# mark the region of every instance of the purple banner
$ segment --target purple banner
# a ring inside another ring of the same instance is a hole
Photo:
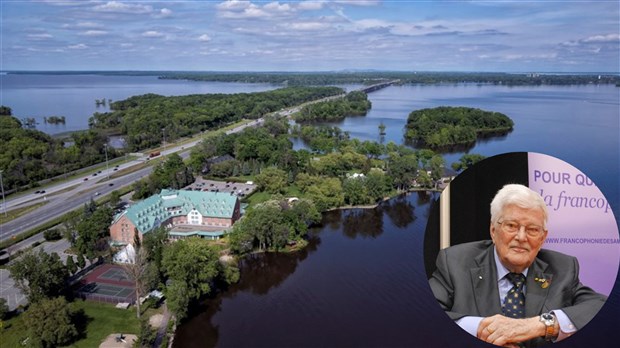
[[[529,175],[529,187],[542,195],[547,205],[549,214],[547,239],[543,247],[577,257],[581,267],[579,276],[582,283],[603,294],[609,295],[614,285],[620,262],[620,237],[616,220],[607,200],[595,184],[583,173],[571,165],[557,158],[538,153],[528,153]]]

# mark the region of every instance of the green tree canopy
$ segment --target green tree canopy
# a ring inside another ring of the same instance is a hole
[[[218,257],[216,252],[212,248],[207,240],[196,237],[180,240],[167,246],[164,250],[162,264],[165,273],[172,283],[166,290],[169,308],[176,314],[178,319],[182,319],[186,316],[189,303],[207,294],[211,291],[211,282],[218,274]]]
[[[459,172],[463,171],[472,166],[478,162],[486,158],[485,156],[478,154],[466,154],[462,156],[461,157],[458,162],[455,162],[451,165],[454,170]]]
[[[38,251],[30,251],[14,261],[9,267],[11,276],[15,281],[17,286],[27,297],[30,303],[34,303],[45,299],[59,296],[65,293],[66,281],[68,277],[68,272],[57,253],[48,254],[40,248]]]
[[[407,121],[405,138],[432,148],[437,148],[455,145],[466,145],[475,143],[477,137],[488,134],[505,133],[511,130],[514,124],[510,118],[502,113],[485,111],[480,109],[463,107],[449,107],[443,106],[438,108],[416,110],[410,113]]]
[[[33,303],[30,307],[24,314],[26,323],[32,342],[29,342],[31,346],[50,347],[55,347],[68,345],[76,339],[79,333],[74,322],[76,313],[72,310],[69,303],[61,296],[56,298],[44,299],[37,303]]]
[[[255,180],[257,186],[261,190],[271,193],[282,193],[286,186],[287,182],[287,173],[275,167],[269,167],[262,170],[260,174],[256,175]]]

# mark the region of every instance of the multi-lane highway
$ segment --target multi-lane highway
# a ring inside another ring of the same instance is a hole
[[[113,191],[132,184],[136,181],[149,175],[153,169],[151,165],[121,176],[122,172],[128,172],[129,168],[143,164],[149,156],[143,156],[132,161],[117,166],[102,170],[95,175],[86,175],[61,183],[48,185],[43,188],[44,193],[30,193],[12,198],[8,197],[6,201],[6,210],[9,211],[15,208],[41,203],[45,204],[32,211],[8,222],[0,225],[0,241],[12,238],[17,235],[28,231],[70,211],[83,205],[90,200],[106,195]],[[176,152],[183,158],[189,156],[190,149],[200,142],[200,138],[189,142],[167,148],[159,155],[163,157]],[[228,130],[226,134],[239,132],[248,127],[258,126],[264,122],[261,118]],[[292,108],[279,112],[284,116],[290,115]],[[3,208],[0,213],[5,213]]]
[[[108,194],[114,190],[130,185],[136,181],[150,174],[152,170],[152,165],[123,175],[118,174],[128,171],[125,169],[141,164],[146,161],[148,156],[144,156],[140,158],[115,167],[107,168],[98,172],[96,176],[90,174],[57,184],[48,185],[43,188],[44,193],[32,193],[12,198],[6,198],[6,207],[0,208],[0,213],[19,207],[43,202],[44,204],[36,209],[6,223],[0,225],[0,242],[32,229],[82,205],[91,199]],[[199,143],[200,139],[172,147],[160,152],[162,157],[172,153],[178,153],[184,158],[189,155],[189,149]],[[254,127],[260,125],[264,122],[264,118],[260,118],[226,131],[226,134],[239,132],[248,127]],[[297,106],[278,111],[274,114],[287,118],[300,110],[301,106]],[[308,102],[307,104],[342,98],[346,94],[342,94]]]

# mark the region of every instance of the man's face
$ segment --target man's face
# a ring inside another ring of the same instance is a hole
[[[537,237],[528,236],[524,228],[520,228],[516,233],[508,233],[503,230],[500,224],[496,223],[491,223],[490,230],[491,237],[495,245],[501,263],[512,272],[520,273],[531,265],[545,240],[547,235],[546,230]],[[504,209],[498,220],[500,222],[509,220],[525,226],[533,225],[544,226],[544,216],[542,210],[538,209],[524,209],[514,205],[508,205]]]

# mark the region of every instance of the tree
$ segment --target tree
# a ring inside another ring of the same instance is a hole
[[[322,212],[334,207],[340,207],[344,202],[344,195],[341,183],[338,178],[326,178],[319,182],[308,187],[306,191],[307,195],[314,203],[318,211]]]
[[[263,190],[270,193],[279,193],[283,192],[286,186],[287,178],[287,173],[275,167],[270,167],[262,170],[260,174],[255,177],[255,181],[259,189]]]
[[[86,265],[86,261],[84,256],[82,253],[78,253],[76,262],[78,267],[81,269],[83,269]]]
[[[63,225],[64,229],[63,235],[65,239],[67,239],[70,243],[73,248],[76,244],[78,234],[77,231],[77,227],[82,219],[82,213],[78,211],[72,211],[67,214]]]
[[[78,269],[78,267],[75,262],[73,258],[73,256],[69,255],[66,262],[66,267],[69,274],[70,275],[72,275],[76,273]]]
[[[115,190],[111,192],[110,197],[109,203],[112,208],[113,208],[117,207],[121,200],[120,196],[120,192],[116,190]]]
[[[391,153],[387,161],[388,163],[388,175],[393,178],[395,187],[398,189],[407,190],[410,186],[415,177],[415,174],[418,169],[418,158],[413,154],[409,154],[401,155],[397,153]]]
[[[48,254],[39,248],[38,252],[30,251],[25,254],[20,258],[14,261],[9,267],[10,272],[12,277],[15,281],[17,287],[27,296],[30,303],[34,303],[42,300],[46,298],[56,297],[64,293],[68,274],[67,270],[57,253]]]
[[[102,206],[94,208],[90,207],[84,211],[83,219],[77,226],[78,236],[76,242],[76,247],[80,253],[84,254],[91,261],[109,248],[107,241],[109,234],[109,226],[112,221],[113,216],[113,212],[111,208],[107,206]]]
[[[2,105],[0,105],[0,116],[11,116],[12,114],[12,109],[9,107]]]
[[[359,205],[366,204],[372,201],[371,197],[368,195],[368,191],[365,182],[365,178],[360,177],[358,178],[347,178],[343,183],[343,189],[345,200],[345,202],[351,205]]]
[[[189,303],[207,294],[211,291],[211,282],[218,274],[218,258],[217,254],[211,247],[208,241],[200,238],[189,238],[178,241],[167,246],[164,250],[162,264],[166,274],[171,281],[171,285],[167,287],[166,292],[168,299],[169,308],[176,314],[178,319],[182,319],[186,316]]]
[[[168,237],[168,232],[165,227],[161,226],[143,235],[142,245],[147,251],[148,261],[148,266],[145,284],[149,289],[158,288],[160,284],[164,282],[164,273],[162,265],[163,253]]]
[[[74,322],[75,313],[67,302],[63,297],[59,297],[51,299],[44,299],[37,303],[33,303],[30,307],[24,314],[26,323],[32,340],[33,346],[50,347],[64,346],[74,341],[77,337],[79,333]]]
[[[441,155],[436,155],[431,158],[431,159],[429,164],[431,172],[431,178],[435,181],[439,180],[443,175],[444,169],[445,161]]]
[[[377,201],[383,198],[388,195],[391,190],[392,186],[390,179],[382,170],[378,169],[371,169],[366,176],[365,185],[369,195],[373,201]]]
[[[0,298],[0,321],[6,319],[10,310],[7,304],[7,300],[3,298]]]
[[[458,162],[455,162],[451,165],[454,170],[459,172],[463,171],[472,166],[478,162],[486,158],[485,156],[478,154],[466,154],[462,156],[461,157]]]
[[[137,318],[140,318],[141,311],[140,310],[140,297],[146,290],[146,278],[148,267],[148,250],[140,244],[139,232],[135,229],[134,234],[134,247],[135,253],[133,258],[130,256],[129,262],[122,265],[123,270],[129,279],[133,282],[136,296],[136,312]]]

